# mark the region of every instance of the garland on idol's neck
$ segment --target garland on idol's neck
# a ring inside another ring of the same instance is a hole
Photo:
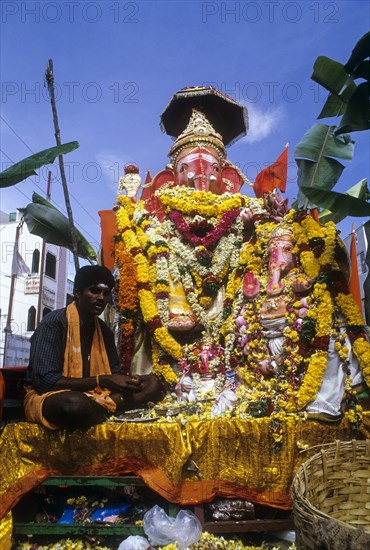
[[[170,238],[171,253],[170,258],[170,271],[173,281],[179,284],[182,282],[189,302],[196,315],[200,314],[199,320],[204,324],[207,313],[201,313],[202,308],[208,308],[217,294],[227,273],[235,268],[239,258],[239,250],[242,242],[243,232],[243,223],[238,217],[233,224],[230,233],[221,237],[213,253],[209,252],[204,246],[193,248],[190,244],[184,243],[176,235]]]
[[[184,215],[190,215],[192,216],[197,214],[206,218],[219,218],[223,214],[234,209],[240,209],[248,206],[250,202],[261,204],[264,202],[258,199],[252,199],[240,194],[235,194],[225,193],[219,196],[212,193],[213,192],[200,191],[184,186],[178,186],[170,189],[158,190],[155,194],[160,200],[165,209],[166,213],[176,211]]]
[[[176,228],[183,238],[193,246],[193,247],[198,246],[211,247],[221,239],[231,227],[240,212],[239,208],[234,208],[229,211],[224,212],[221,217],[221,219],[217,226],[212,230],[208,232],[205,236],[201,237],[193,234],[189,225],[181,213],[177,211],[170,212],[169,217],[173,222]]]

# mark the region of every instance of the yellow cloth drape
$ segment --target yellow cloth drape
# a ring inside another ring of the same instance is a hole
[[[301,463],[318,451],[316,446],[336,440],[364,439],[370,437],[370,413],[364,413],[364,419],[359,432],[354,432],[346,419],[336,424],[326,424],[292,417],[282,422],[283,444],[282,450],[276,454],[273,450],[273,438],[268,418],[251,420],[229,419],[217,419],[187,422],[184,426],[179,422],[135,423],[104,423],[84,432],[51,431],[32,423],[18,423],[5,426],[0,442],[0,518],[5,516],[24,494],[52,475],[77,475],[112,476],[133,473],[141,477],[150,488],[168,500],[183,505],[209,501],[216,496],[239,498],[284,509],[291,508],[290,488],[294,475]],[[298,441],[315,448],[301,454],[297,445]]]
[[[83,374],[83,369],[81,349],[80,330],[80,320],[78,310],[75,302],[72,302],[67,308],[66,312],[67,322],[68,323],[66,345],[64,356],[64,364],[63,375],[66,377],[81,378]],[[105,347],[104,339],[97,318],[95,318],[95,329],[92,342],[90,365],[90,375],[93,376],[105,374],[111,374],[111,371]]]
[[[1,550],[11,550],[12,546],[12,514],[10,511],[3,519],[0,523],[0,546]]]

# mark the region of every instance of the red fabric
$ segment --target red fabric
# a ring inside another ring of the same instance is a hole
[[[264,193],[272,191],[277,188],[284,192],[286,189],[288,154],[288,147],[285,147],[285,149],[274,163],[263,170],[257,175],[254,184],[254,191],[257,198],[262,198]]]
[[[144,181],[144,186],[143,190],[142,191],[141,200],[147,201],[148,200],[151,198],[152,191],[151,187],[145,187],[147,185],[152,182],[152,178],[149,169],[146,174],[145,183]]]
[[[318,212],[317,208],[312,208],[314,209],[310,209],[310,214],[313,219],[318,223],[320,223],[319,220]]]
[[[110,271],[114,271],[115,263],[114,250],[115,252],[114,238],[117,233],[117,229],[115,213],[113,210],[105,210],[101,211],[98,211],[101,221],[101,240],[103,263]]]
[[[17,479],[9,489],[3,493],[0,502],[0,519],[4,518],[8,511],[14,507],[23,495],[30,491],[49,477],[62,475],[85,476],[113,476],[136,475],[142,479],[148,487],[169,501],[175,503],[183,505],[192,505],[210,501],[217,496],[228,498],[239,498],[253,501],[257,503],[287,510],[291,509],[292,503],[289,489],[285,492],[258,491],[239,484],[222,480],[187,480],[177,484],[168,477],[165,472],[149,464],[138,458],[123,457],[119,464],[114,460],[107,460],[102,463],[95,463],[86,467],[78,467],[71,472],[61,472],[58,468],[46,467],[35,465],[21,479]]]
[[[361,296],[359,276],[357,256],[356,237],[356,233],[352,232],[350,247],[351,274],[349,284],[349,289],[359,307],[362,313],[362,301]]]

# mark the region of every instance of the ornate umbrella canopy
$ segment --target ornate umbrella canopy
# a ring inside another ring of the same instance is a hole
[[[248,130],[248,115],[247,108],[238,103],[215,88],[211,86],[204,87],[190,87],[182,89],[175,94],[161,116],[161,127],[162,131],[173,137],[177,138],[185,128],[189,121],[193,108],[203,112],[216,131],[222,135],[223,141],[225,146],[230,145],[246,134]]]

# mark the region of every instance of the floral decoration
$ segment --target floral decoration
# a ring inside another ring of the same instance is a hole
[[[116,254],[122,280],[122,292],[119,285],[118,300],[124,334],[132,338],[139,311],[151,339],[153,371],[161,374],[173,385],[185,371],[201,381],[205,367],[202,358],[204,337],[211,340],[214,352],[208,365],[208,374],[227,376],[236,369],[242,383],[237,386],[235,413],[243,417],[270,416],[273,438],[277,451],[282,442],[281,423],[286,415],[303,414],[306,406],[316,398],[326,370],[329,344],[332,340],[346,378],[343,398],[354,424],[358,425],[361,416],[348,367],[351,348],[359,363],[366,382],[370,382],[370,345],[365,334],[362,316],[349,292],[344,273],[345,269],[338,253],[340,246],[335,225],[330,222],[323,227],[305,212],[287,211],[284,204],[269,214],[262,201],[237,194],[225,194],[221,196],[184,187],[160,189],[155,193],[167,216],[162,223],[146,210],[143,201],[133,202],[121,195],[117,219],[119,230]],[[287,226],[291,228],[296,266],[282,276],[282,290],[278,298],[270,297],[268,265],[269,242],[274,231]],[[171,289],[174,284],[182,288],[182,300],[185,304],[184,317],[190,312],[199,334],[191,344],[183,347],[172,328]],[[281,333],[282,345],[278,356],[271,356],[261,322],[261,312],[267,303],[276,308],[280,302],[284,304]],[[244,293],[245,276],[259,284],[253,297]],[[138,301],[124,291],[126,277],[131,277],[130,286],[137,291]],[[130,261],[134,269],[123,275],[123,264]]]

